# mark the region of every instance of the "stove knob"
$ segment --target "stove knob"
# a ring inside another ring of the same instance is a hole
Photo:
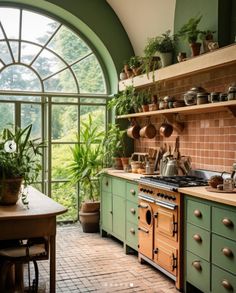
[[[153,194],[153,191],[151,189],[150,194]]]
[[[168,196],[168,199],[171,200],[172,200],[172,196]]]
[[[143,190],[143,188],[140,188],[141,193]]]
[[[176,197],[174,196],[172,198],[174,202],[176,199]]]
[[[164,195],[165,194],[160,193],[160,197],[162,197],[163,199]]]
[[[168,195],[164,195],[164,198],[167,199],[170,197]]]

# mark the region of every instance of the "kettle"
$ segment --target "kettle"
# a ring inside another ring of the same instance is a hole
[[[165,165],[162,171],[162,175],[165,176],[173,176],[178,175],[178,164],[177,160],[170,157],[168,157],[166,162],[165,160]]]

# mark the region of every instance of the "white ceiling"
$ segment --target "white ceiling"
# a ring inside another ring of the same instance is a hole
[[[143,50],[147,42],[147,38],[154,37],[160,35],[164,32],[170,28],[173,34],[175,6],[176,0],[106,0],[113,9],[119,18],[122,24],[128,35],[134,49],[136,55],[143,55]]]

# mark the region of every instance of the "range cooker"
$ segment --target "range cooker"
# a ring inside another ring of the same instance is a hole
[[[195,176],[183,176],[159,177],[152,176],[148,177],[142,177],[139,181],[139,192],[138,217],[139,221],[138,226],[138,236],[139,246],[138,255],[140,263],[145,260],[174,280],[177,289],[182,289],[183,281],[183,273],[181,270],[180,262],[182,258],[182,252],[181,248],[183,245],[182,233],[183,225],[183,199],[178,191],[179,186],[180,187],[203,186],[208,184],[206,180]]]

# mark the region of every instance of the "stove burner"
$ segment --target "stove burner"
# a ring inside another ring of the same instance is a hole
[[[199,177],[193,176],[161,176],[159,177],[150,176],[146,177],[142,177],[140,180],[140,183],[148,183],[154,184],[158,187],[159,185],[163,185],[174,187],[186,187],[203,186],[207,186],[208,184],[208,182],[206,180]]]

